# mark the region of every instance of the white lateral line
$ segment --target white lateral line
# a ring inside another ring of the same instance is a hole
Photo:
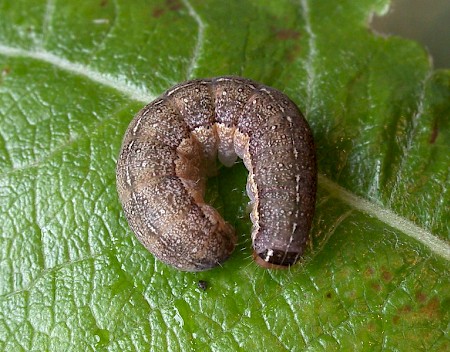
[[[111,76],[93,70],[81,64],[71,62],[65,59],[48,52],[40,50],[33,51],[7,46],[0,44],[0,54],[11,57],[23,57],[43,61],[61,69],[87,78],[93,81],[114,89],[134,100],[147,103],[155,99],[155,96],[144,91],[135,86]]]
[[[390,210],[385,209],[353,194],[337,184],[333,182],[323,175],[319,175],[318,179],[321,185],[335,197],[340,199],[354,208],[376,218],[391,227],[400,231],[422,243],[434,253],[450,261],[450,245],[431,233],[419,227],[412,222],[396,214]]]

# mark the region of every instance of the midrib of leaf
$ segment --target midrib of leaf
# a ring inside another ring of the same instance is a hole
[[[450,245],[428,231],[416,225],[412,222],[398,215],[391,211],[358,196],[340,186],[325,176],[319,173],[319,185],[325,189],[334,197],[339,199],[353,208],[375,218],[389,226],[420,242],[424,245],[433,253],[440,256],[449,261],[450,261]],[[136,101],[147,103],[155,99],[156,94],[145,92],[136,87],[118,79],[113,79],[99,72],[80,64],[71,62],[46,51],[31,51],[12,47],[0,44],[0,54],[11,57],[22,57],[39,60],[71,73],[82,76],[92,81],[113,89],[122,94]]]
[[[140,89],[136,86],[130,84],[123,80],[106,76],[99,72],[91,69],[81,64],[71,62],[63,58],[57,56],[49,52],[42,50],[31,51],[0,44],[0,54],[11,57],[23,57],[41,61],[57,67],[62,70],[81,76],[88,78],[90,80],[118,91],[124,95],[136,101],[148,102],[155,99],[156,95]]]
[[[382,222],[422,243],[432,252],[450,261],[450,245],[436,236],[406,219],[398,215],[393,212],[367,200],[357,196],[319,173],[319,184],[325,189],[334,197],[339,199],[351,207],[376,218]]]

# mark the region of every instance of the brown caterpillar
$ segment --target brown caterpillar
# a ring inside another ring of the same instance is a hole
[[[249,172],[246,189],[251,200],[252,239],[256,263],[265,267],[274,268],[291,266],[302,256],[307,242],[314,212],[317,174],[314,143],[310,127],[297,107],[286,95],[274,89],[243,78],[235,77],[219,77],[184,82],[173,87],[142,109],[131,122],[126,132],[117,164],[117,184],[118,194],[130,226],[142,244],[160,260],[181,270],[198,271],[214,267],[229,257],[235,246],[236,238],[233,228],[225,222],[216,210],[203,201],[206,178],[214,168],[216,157],[227,166],[231,166],[239,155]]]

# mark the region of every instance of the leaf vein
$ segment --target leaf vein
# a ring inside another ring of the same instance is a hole
[[[356,209],[376,218],[382,222],[401,232],[423,244],[433,253],[442,257],[447,260],[450,260],[450,245],[430,232],[418,226],[412,222],[396,214],[392,211],[370,202],[350,192],[322,175],[319,175],[319,184],[334,196]]]
[[[156,95],[140,89],[136,86],[127,81],[118,79],[117,77],[113,77],[94,70],[87,66],[77,63],[72,62],[64,58],[58,56],[50,52],[38,49],[34,50],[25,50],[25,49],[8,46],[0,43],[0,55],[4,55],[10,57],[22,57],[42,61],[68,72],[85,77],[92,81],[113,89],[136,101],[147,102],[154,100]]]
[[[204,38],[205,24],[199,15],[192,6],[188,0],[182,0],[187,9],[191,17],[194,19],[198,26],[197,41],[193,53],[192,58],[187,71],[187,78],[189,79],[193,78],[193,73],[198,66],[198,62],[204,43]]]

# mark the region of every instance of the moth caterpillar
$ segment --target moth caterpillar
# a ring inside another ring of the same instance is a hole
[[[143,245],[160,260],[181,270],[200,271],[214,267],[229,257],[235,247],[236,237],[233,227],[225,222],[216,210],[204,202],[205,182],[217,157],[225,166],[232,166],[239,155],[248,170],[247,192],[251,201],[252,241],[255,261],[264,267],[273,268],[292,266],[303,254],[308,239],[315,207],[317,175],[314,141],[309,125],[295,104],[285,95],[277,90],[241,77],[218,77],[209,79],[197,79],[178,84],[144,107],[132,120],[125,134],[117,164],[116,175],[118,194],[130,227]]]

